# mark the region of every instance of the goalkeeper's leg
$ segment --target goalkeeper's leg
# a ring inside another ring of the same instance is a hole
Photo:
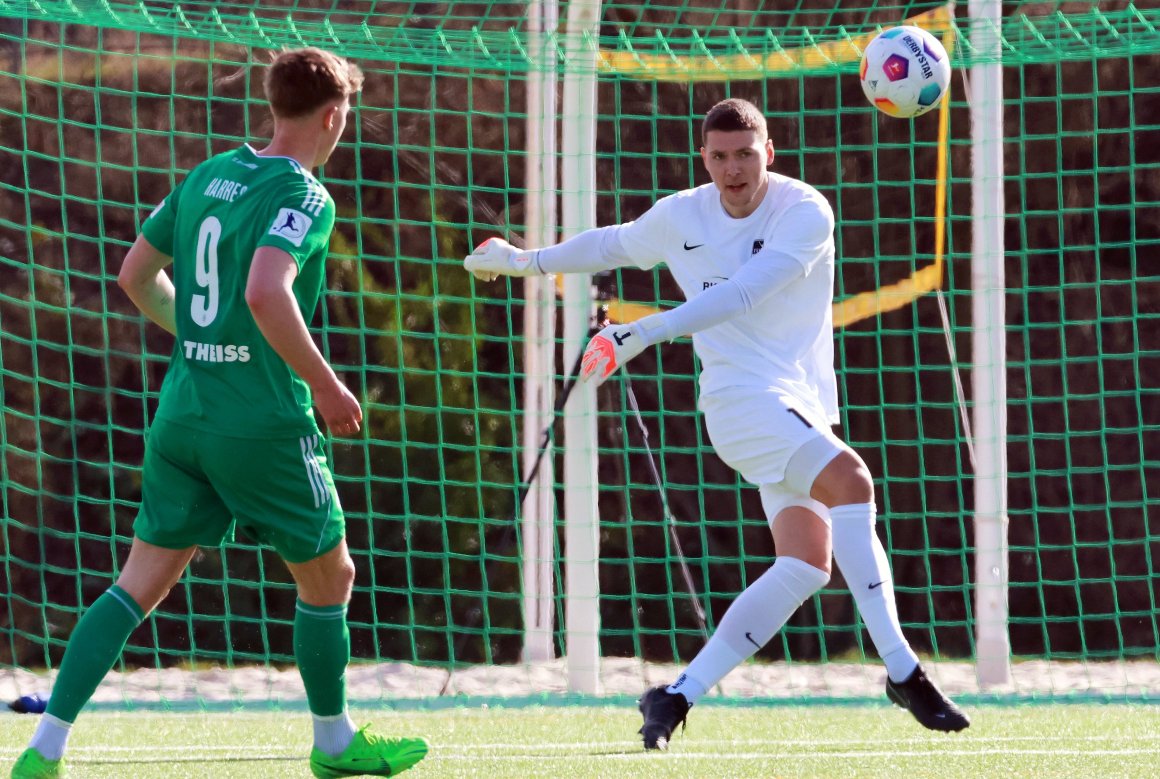
[[[128,559],[118,580],[86,610],[70,637],[47,707],[26,751],[13,768],[13,777],[53,777],[62,773],[63,759],[70,730],[79,713],[120,656],[131,633],[173,587],[193,555],[195,548],[174,550],[160,547],[135,539]]]
[[[853,451],[844,451],[824,467],[813,482],[813,496],[829,506],[833,530],[833,549],[834,557],[850,589],[876,649],[886,665],[888,676],[887,692],[891,699],[908,709],[926,727],[939,730],[961,730],[969,725],[969,720],[926,676],[901,630],[895,601],[892,576],[887,555],[875,531],[876,510],[871,476],[861,460]]]
[[[778,557],[774,565],[738,596],[722,618],[714,634],[688,667],[673,684],[648,691],[639,702],[644,721],[641,731],[646,749],[665,748],[674,729],[683,722],[689,707],[737,666],[753,655],[775,635],[804,600],[825,585],[829,578],[829,531],[824,521],[810,509],[798,504],[779,510],[774,521],[773,530]]]
[[[426,755],[429,746],[421,739],[385,739],[366,728],[357,729],[347,710],[345,673],[350,657],[350,637],[345,614],[356,572],[344,541],[334,549],[308,562],[288,565],[298,585],[299,598],[296,605],[294,628],[294,650],[313,720],[314,744],[310,759],[311,771],[318,777],[337,777],[367,775],[391,776],[410,768]]]

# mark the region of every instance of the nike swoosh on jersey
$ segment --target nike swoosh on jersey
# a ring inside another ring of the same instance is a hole
[[[683,245],[684,250],[689,251],[700,247],[705,244],[697,244],[690,246],[686,240]]]

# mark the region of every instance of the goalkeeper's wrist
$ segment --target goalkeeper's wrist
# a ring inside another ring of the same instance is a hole
[[[523,275],[543,275],[544,271],[540,265],[539,260],[540,249],[533,250],[521,250],[512,255],[511,263],[513,267],[523,272]]]
[[[668,320],[663,312],[640,319],[633,323],[645,347],[672,340],[680,334],[669,334]]]

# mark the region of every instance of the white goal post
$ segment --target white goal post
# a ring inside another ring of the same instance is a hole
[[[1000,58],[1002,4],[996,0],[969,0],[971,44],[976,55],[984,61],[971,67],[969,92],[972,134],[972,301],[973,355],[972,382],[974,400],[973,429],[975,433],[976,473],[974,482],[976,675],[981,688],[1006,684],[1010,681],[1010,643],[1008,629],[1006,343],[1004,253],[1003,74]]]

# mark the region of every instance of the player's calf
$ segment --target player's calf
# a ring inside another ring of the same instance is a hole
[[[642,736],[645,749],[667,749],[670,738],[677,725],[684,725],[690,706],[686,698],[678,693],[668,693],[665,684],[647,690],[638,702],[644,721],[639,732]]]
[[[888,678],[886,685],[886,694],[893,703],[911,712],[915,719],[928,729],[947,732],[958,732],[970,726],[969,718],[948,698],[939,689],[926,675],[920,664],[905,681],[895,683]]]

